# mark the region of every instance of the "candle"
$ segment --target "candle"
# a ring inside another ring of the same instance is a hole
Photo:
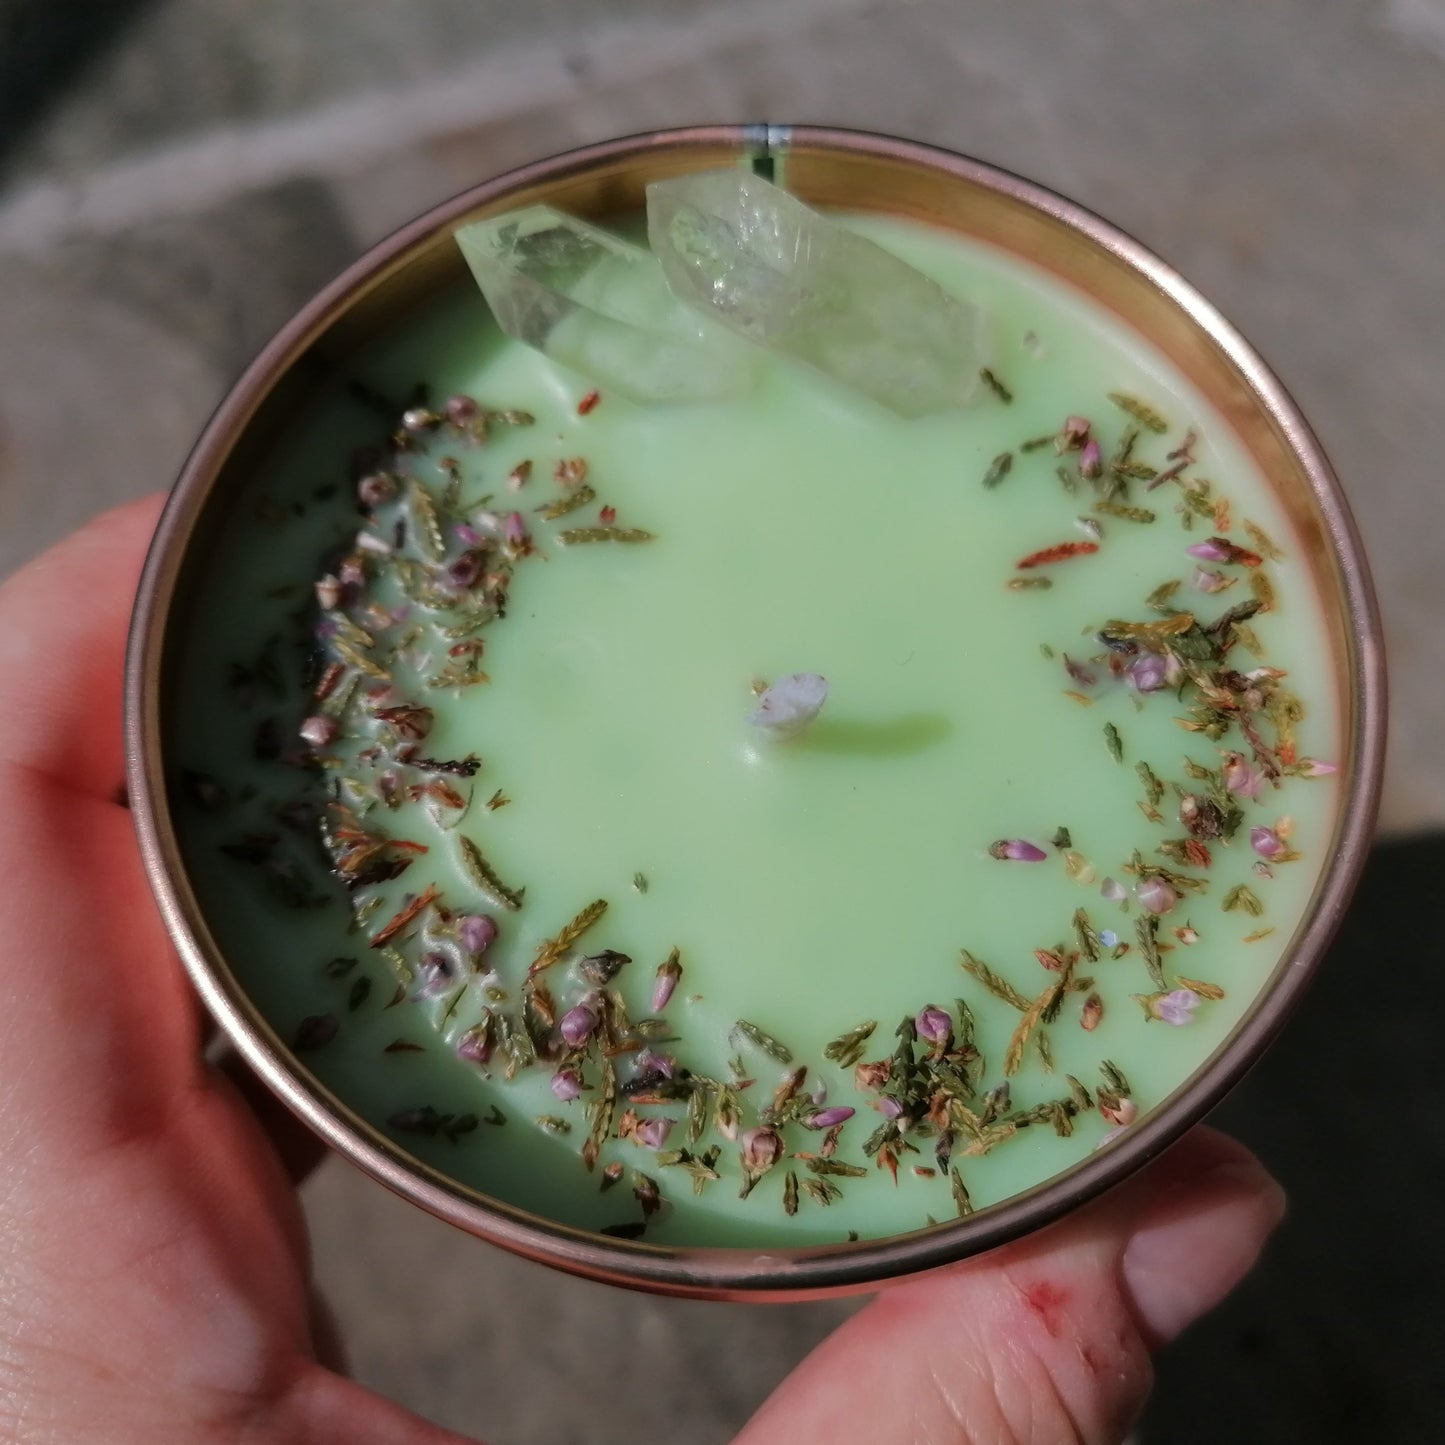
[[[1340,733],[1327,618],[1288,516],[1224,420],[1161,353],[1079,292],[986,246],[900,220],[855,216],[848,224],[994,317],[994,351],[977,405],[905,421],[793,361],[759,355],[754,389],[716,402],[640,405],[498,335],[476,291],[458,287],[355,359],[246,479],[245,503],[198,581],[179,659],[174,749],[183,857],[210,928],[254,1003],[325,1087],[430,1167],[548,1219],[648,1242],[779,1247],[892,1236],[1003,1201],[1108,1148],[1204,1063],[1246,1013],[1306,914],[1334,830]]]

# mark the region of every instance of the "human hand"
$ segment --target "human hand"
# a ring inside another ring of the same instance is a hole
[[[125,621],[158,503],[153,500],[110,513],[0,586],[0,787],[7,809],[0,845],[6,926],[0,952],[0,1240],[0,1438],[25,1445],[342,1442],[346,1445],[466,1445],[319,1363],[304,1232],[291,1174],[304,1152],[290,1123],[262,1105],[269,1127],[237,1088],[202,1059],[203,1020],[151,900],[121,790],[120,697]],[[1131,1181],[1050,1230],[979,1259],[889,1290],[813,1352],[742,1432],[744,1445],[946,1442],[1112,1442],[1121,1439],[1150,1386],[1149,1353],[1222,1298],[1249,1268],[1283,1210],[1283,1195],[1243,1147],[1201,1128]]]

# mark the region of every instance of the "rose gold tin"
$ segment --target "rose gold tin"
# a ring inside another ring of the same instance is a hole
[[[785,1300],[858,1290],[959,1260],[1043,1227],[1133,1173],[1208,1112],[1258,1058],[1300,998],[1343,914],[1369,849],[1381,783],[1386,704],[1381,626],[1362,548],[1338,482],[1309,427],[1281,385],[1240,334],[1172,269],[1116,228],[1072,203],[1013,175],[946,151],[872,134],[811,127],[711,126],[655,132],[594,145],[512,171],[442,204],[380,243],[305,306],[252,363],[207,426],[170,497],[146,564],[131,632],[126,695],[129,790],[151,883],[177,948],[204,1002],[244,1059],[324,1140],[382,1183],[445,1220],[516,1253],[593,1279],[670,1294],[726,1299]],[[1161,348],[1221,410],[1288,505],[1334,619],[1333,642],[1345,728],[1344,795],[1331,854],[1305,921],[1254,1006],[1215,1055],[1158,1110],[1109,1148],[1039,1187],[968,1218],[887,1240],[790,1250],[672,1248],[616,1240],[563,1227],[461,1186],[415,1160],[320,1086],[248,1001],[208,931],[182,865],[165,789],[170,618],[186,605],[188,576],[204,554],[214,498],[305,399],[310,371],[396,319],[464,269],[450,235],[458,224],[539,201],[588,218],[641,209],[647,183],[672,174],[775,158],[785,163],[788,188],[813,205],[894,213],[954,229],[1022,254],[1090,293]]]

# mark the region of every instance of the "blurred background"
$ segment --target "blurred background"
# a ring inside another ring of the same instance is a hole
[[[669,123],[796,120],[874,128],[958,149],[1030,176],[1109,216],[1177,266],[1256,342],[1311,418],[1344,478],[1373,558],[1390,631],[1394,723],[1382,842],[1325,976],[1284,1041],[1221,1112],[1291,1187],[1294,1213],[1261,1270],[1227,1307],[1165,1354],[1142,1441],[1428,1442],[1445,1438],[1445,1382],[1437,1363],[1445,1259],[1436,1224],[1445,1178],[1437,971],[1445,958],[1424,902],[1441,891],[1445,772],[1438,755],[1445,597],[1440,459],[1445,417],[1445,0],[1213,0],[1209,6],[1115,0],[450,0],[0,0],[0,576],[101,507],[169,483],[210,410],[250,356],[308,295],[375,240],[425,207],[505,168],[573,145]],[[670,1438],[722,1442],[849,1305],[747,1308],[660,1301],[560,1279],[454,1234],[332,1160],[307,1187],[320,1281],[339,1313],[359,1377],[438,1421],[506,1445]],[[625,1407],[609,1425],[588,1404],[621,1385]],[[566,1361],[562,1389],[543,1361]]]

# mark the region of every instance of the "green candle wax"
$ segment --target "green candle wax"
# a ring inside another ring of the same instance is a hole
[[[1250,1006],[1301,923],[1331,840],[1339,786],[1308,760],[1336,758],[1341,732],[1324,614],[1288,519],[1225,422],[1154,348],[1066,285],[981,245],[893,219],[851,224],[996,317],[995,390],[975,409],[905,422],[791,364],[767,360],[754,394],[706,405],[634,406],[497,335],[478,295],[463,287],[353,361],[253,475],[194,599],[169,750],[190,877],[221,948],[258,1006],[326,1087],[422,1160],[491,1195],[557,1220],[664,1242],[776,1246],[889,1235],[999,1202],[1072,1166],[1199,1069]],[[758,686],[800,671],[826,677],[829,699],[805,733],[776,742],[748,722]],[[367,510],[354,510],[352,449],[391,435],[419,382],[438,410],[413,407],[403,450],[372,457]],[[665,1003],[656,976],[671,958],[681,971]]]

